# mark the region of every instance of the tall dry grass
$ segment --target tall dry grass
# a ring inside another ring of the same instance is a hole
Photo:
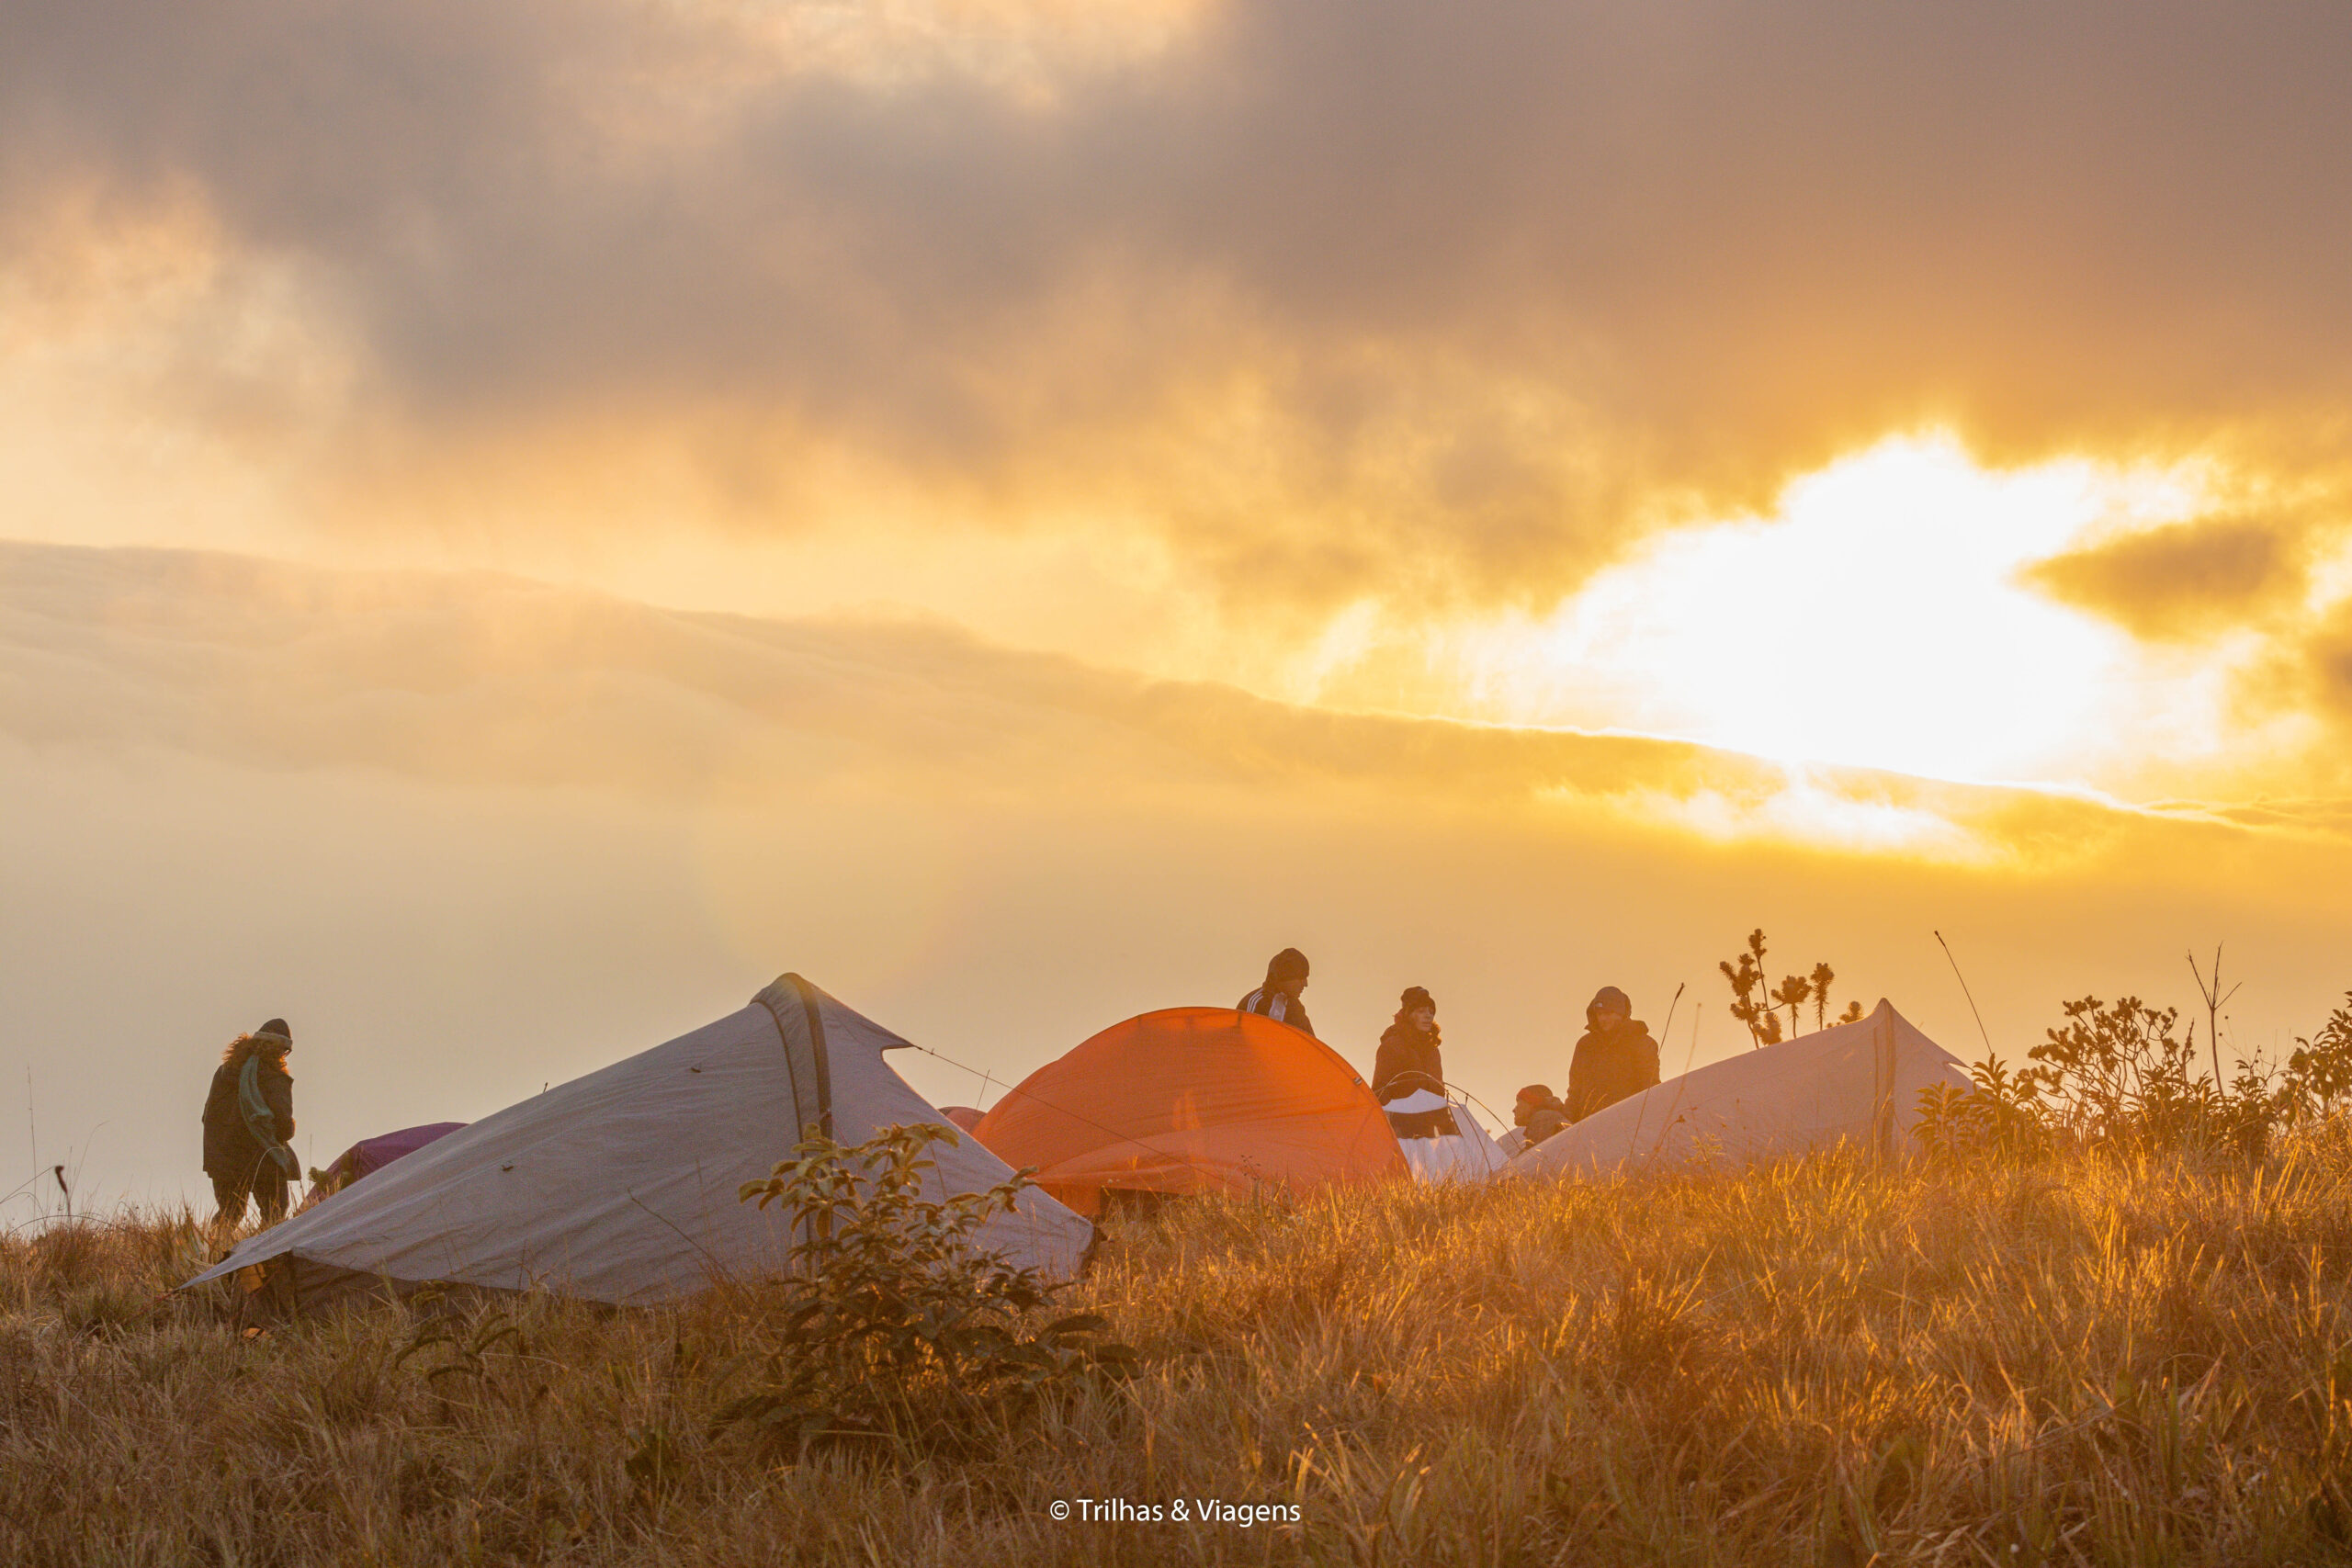
[[[621,1314],[542,1298],[467,1308],[448,1343],[399,1359],[434,1310],[412,1303],[243,1335],[230,1293],[160,1298],[205,1242],[187,1216],[134,1216],[7,1241],[0,1251],[0,1560],[26,1563],[1043,1563],[1194,1562],[1413,1563],[2233,1563],[2335,1562],[2352,1535],[2352,1136],[2290,1139],[2260,1164],[2074,1156],[2059,1163],[1888,1171],[1840,1157],[1622,1182],[1338,1193],[1294,1207],[1206,1204],[1123,1226],[1076,1297],[1158,1359],[1135,1383],[1090,1393],[975,1461],[775,1463],[733,1434],[707,1435],[731,1359],[759,1340],[757,1292],[719,1292],[674,1310]],[[1295,1504],[1296,1526],[1055,1521],[1056,1499]]]

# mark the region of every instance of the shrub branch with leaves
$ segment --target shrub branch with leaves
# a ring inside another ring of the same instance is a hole
[[[1971,1069],[1973,1089],[1937,1084],[1922,1091],[1917,1137],[1929,1153],[1960,1154],[1982,1150],[2018,1154],[2045,1150],[2061,1141],[2079,1145],[2150,1149],[2203,1146],[2259,1156],[2280,1126],[2308,1126],[2328,1119],[2352,1096],[2352,992],[2313,1038],[2301,1039],[2283,1067],[2256,1057],[2238,1059],[2234,1077],[2222,1085],[2199,1068],[2194,1021],[2182,1032],[2177,1009],[2155,1009],[2131,996],[2109,1003],[2090,996],[2062,1004],[2066,1021],[2029,1052],[2032,1064],[2013,1075],[1992,1055]],[[2220,1053],[2209,1034],[2209,1050],[2218,1065]]]
[[[1984,1152],[2021,1158],[2046,1153],[2050,1146],[2043,1111],[2034,1082],[2024,1073],[2013,1073],[1989,1051],[1984,1059],[1970,1066],[1970,1088],[1946,1083],[1930,1084],[1920,1092],[1920,1113],[1913,1132],[1923,1151],[1930,1156],[1957,1156]]]
[[[2199,1128],[2217,1110],[2218,1088],[2196,1071],[2193,1023],[2186,1038],[2175,1036],[2178,1010],[2156,1010],[2130,996],[2108,1005],[2093,996],[2063,1004],[2067,1021],[2028,1052],[2035,1065],[2021,1074],[2042,1094],[2056,1126],[2085,1141],[2103,1143],[2173,1144]]]
[[[1040,1323],[1058,1286],[980,1244],[979,1232],[995,1214],[1014,1213],[1021,1193],[1033,1186],[1025,1171],[983,1192],[927,1197],[930,1145],[959,1141],[945,1125],[885,1127],[865,1144],[847,1147],[824,1135],[807,1138],[763,1180],[743,1185],[742,1201],[783,1205],[791,1219],[793,1272],[775,1286],[774,1338],[757,1360],[752,1387],[717,1411],[713,1427],[748,1427],[797,1455],[816,1447],[863,1446],[907,1456],[986,1451],[1055,1399],[1131,1368],[1136,1353],[1102,1337],[1110,1325],[1099,1315],[1080,1313]]]
[[[2344,1005],[2335,1009],[2314,1037],[2298,1039],[2282,1075],[2290,1119],[2299,1123],[2318,1122],[2335,1111],[2352,1093],[2352,992],[2346,992]]]

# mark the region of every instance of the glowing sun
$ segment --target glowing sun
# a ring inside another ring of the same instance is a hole
[[[2114,754],[2196,750],[2210,734],[2221,696],[2220,671],[2157,668],[2124,631],[2052,600],[2021,580],[2021,570],[2123,518],[2136,525],[2189,514],[2199,504],[2192,483],[2175,474],[2122,471],[2081,460],[2003,472],[1982,468],[1949,436],[1893,439],[1791,484],[1773,514],[1673,530],[1594,578],[1549,616],[1488,626],[1461,643],[1475,703],[1494,717],[1670,734],[1780,759],[1866,765],[1952,779],[2083,780]]]

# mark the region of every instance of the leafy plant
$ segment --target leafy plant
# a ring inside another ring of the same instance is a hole
[[[1735,998],[1729,1010],[1748,1030],[1757,1047],[1778,1043],[1782,1038],[1778,1017],[1766,987],[1766,973],[1761,963],[1767,952],[1764,931],[1758,927],[1748,935],[1746,951],[1736,955],[1736,961],[1720,962],[1718,966],[1731,987]]]
[[[1812,994],[1810,982],[1805,976],[1792,975],[1784,977],[1781,985],[1770,993],[1770,1000],[1778,1006],[1786,1009],[1790,1014],[1789,1035],[1792,1038],[1799,1031],[1799,1021],[1801,1006]]]
[[[2233,1077],[2220,1085],[2199,1069],[2194,1021],[2180,1033],[2177,1010],[2157,1010],[2131,996],[2108,1004],[2092,996],[2063,1004],[2066,1021],[2029,1053],[2033,1064],[2012,1076],[1992,1055],[1971,1069],[1972,1089],[1939,1084],[1922,1091],[1916,1134],[1925,1150],[1937,1154],[2045,1152],[2052,1140],[2144,1148],[2199,1145],[2260,1156],[2279,1126],[2312,1126],[2331,1119],[2352,1096],[2352,992],[2313,1037],[2299,1039],[2284,1067],[2257,1058],[2239,1058]],[[2211,1029],[2227,995],[2199,976]],[[2212,1061],[2221,1060],[2208,1034]]]
[[[437,1283],[421,1288],[410,1301],[422,1316],[406,1344],[390,1359],[389,1370],[421,1369],[423,1381],[446,1407],[469,1393],[514,1411],[528,1410],[546,1397],[549,1387],[542,1367],[535,1364],[530,1341],[512,1307],[502,1303],[469,1303],[469,1292]]]
[[[901,1454],[955,1456],[991,1449],[1001,1431],[1102,1377],[1125,1374],[1136,1359],[1132,1348],[1101,1337],[1110,1325],[1101,1315],[1077,1313],[1038,1325],[1057,1286],[979,1244],[978,1234],[993,1214],[1012,1213],[1029,1182],[1025,1171],[983,1192],[926,1197],[929,1145],[958,1141],[947,1126],[888,1126],[854,1147],[820,1135],[807,1139],[763,1180],[743,1185],[742,1201],[783,1204],[799,1239],[770,1315],[775,1326],[754,1385],[716,1412],[713,1429],[743,1425],[797,1455],[820,1446],[864,1446]]]
[[[2149,1145],[2174,1145],[2217,1128],[2224,1107],[2224,1090],[2197,1073],[2193,1023],[2185,1037],[2175,1036],[2178,1010],[2156,1010],[2130,996],[2106,1004],[2094,996],[2062,1004],[2067,1021],[2029,1052],[2036,1066],[2020,1074],[2045,1098],[2055,1124],[2086,1141]]]
[[[1957,1157],[1984,1154],[2025,1157],[2046,1153],[2051,1147],[2036,1083],[2024,1072],[2013,1073],[1989,1051],[1985,1058],[1969,1067],[1971,1085],[1965,1089],[1949,1082],[1933,1084],[1921,1090],[1914,1135],[1928,1156]]]
[[[395,1370],[406,1364],[410,1359],[436,1349],[445,1353],[442,1359],[425,1369],[423,1374],[428,1382],[446,1376],[459,1376],[487,1382],[489,1352],[512,1340],[511,1350],[526,1351],[520,1325],[496,1307],[481,1311],[471,1323],[447,1309],[450,1294],[445,1287],[431,1284],[417,1292],[413,1303],[428,1311],[405,1345],[391,1359]]]
[[[2335,1009],[2313,1038],[2299,1037],[2283,1072],[2281,1090],[2289,1118],[2301,1123],[2320,1121],[2334,1113],[2347,1097],[2352,1097],[2352,992],[2346,992],[2344,1005]]]
[[[637,1443],[622,1468],[637,1500],[649,1506],[658,1504],[682,1482],[688,1470],[680,1444],[668,1428],[658,1424],[631,1427],[628,1434]]]
[[[1761,1047],[1798,1034],[1803,1007],[1809,1000],[1813,1003],[1817,1030],[1829,1025],[1830,989],[1837,974],[1826,961],[1816,964],[1809,975],[1786,975],[1777,987],[1769,987],[1763,962],[1767,954],[1766,933],[1759,927],[1749,933],[1745,951],[1717,965],[1734,992],[1730,1012],[1748,1029],[1755,1045]],[[1833,1021],[1840,1025],[1860,1021],[1863,1015],[1860,1001],[1850,1000]],[[1790,1017],[1784,1035],[1778,1010],[1786,1010]]]

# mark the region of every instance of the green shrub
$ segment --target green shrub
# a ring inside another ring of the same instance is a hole
[[[959,1455],[995,1448],[1008,1429],[1031,1420],[1050,1402],[1131,1365],[1135,1352],[1101,1337],[1109,1324],[1091,1313],[1040,1323],[1057,1286],[979,1245],[978,1233],[993,1214],[1012,1213],[1029,1182],[1024,1172],[984,1192],[927,1198],[923,1176],[935,1166],[923,1153],[934,1141],[957,1142],[946,1126],[888,1127],[854,1148],[820,1135],[806,1140],[763,1181],[744,1185],[741,1199],[785,1205],[792,1220],[794,1272],[777,1283],[766,1319],[775,1325],[751,1389],[725,1404],[713,1418],[714,1428],[745,1425],[792,1453],[847,1445],[902,1455]]]
[[[2035,1086],[2025,1074],[2013,1074],[1990,1053],[1970,1067],[1971,1086],[1965,1089],[1948,1083],[1932,1084],[1920,1092],[1919,1116],[1913,1132],[1923,1151],[1932,1156],[1996,1155],[2020,1158],[2047,1154],[2051,1141]]]
[[[2018,1076],[2041,1093],[2053,1125],[2088,1143],[2157,1146],[2177,1145],[2217,1131],[2226,1108],[2224,1092],[2197,1071],[2193,1024],[2186,1039],[2176,1035],[2177,1010],[2156,1010],[2130,996],[2106,1005],[2094,996],[2063,1004],[2067,1021],[2028,1053],[2035,1064]]]
[[[2199,1070],[2194,1024],[2179,1034],[2177,1010],[2156,1010],[2130,996],[2109,1004],[2090,996],[2063,1004],[2066,1021],[2029,1052],[2032,1064],[2012,1075],[1992,1054],[1971,1068],[1971,1088],[1939,1083],[1921,1091],[1916,1135],[1925,1152],[1946,1156],[1994,1151],[2012,1156],[2045,1153],[2056,1143],[2140,1150],[2199,1147],[2261,1157],[2280,1128],[2314,1126],[2335,1114],[2352,1093],[2352,993],[2313,1038],[2301,1039],[2283,1067],[2256,1057],[2238,1060],[2234,1078],[2222,1086]]]
[[[2315,1123],[2335,1111],[2352,1093],[2352,992],[2346,992],[2346,1004],[2335,1009],[2314,1038],[2299,1038],[2283,1072],[2281,1089],[2286,1097],[2288,1119],[2298,1124]]]

